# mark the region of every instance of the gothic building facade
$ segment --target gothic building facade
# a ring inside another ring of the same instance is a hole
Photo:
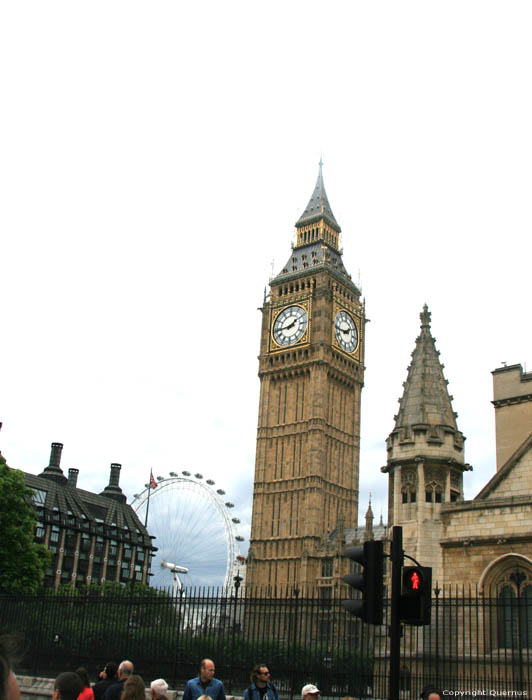
[[[473,468],[464,461],[464,437],[458,429],[441,363],[430,329],[430,314],[426,306],[421,315],[421,332],[417,340],[394,428],[387,441],[388,462],[382,469],[389,477],[389,499],[388,524],[402,526],[404,549],[425,565],[433,567],[433,580],[441,585],[456,584],[472,586],[486,592],[494,585],[502,596],[532,598],[532,374],[523,373],[521,366],[502,367],[492,372],[496,430],[496,473],[472,500],[463,500],[463,476]]]
[[[440,358],[431,330],[431,314],[426,304],[420,315],[421,327],[412,355],[394,427],[386,441],[387,463],[381,470],[388,478],[388,522],[374,525],[370,503],[364,526],[358,528],[359,463],[361,391],[364,379],[364,302],[343,265],[338,226],[326,196],[320,163],[319,177],[309,203],[296,225],[296,241],[287,264],[270,283],[270,292],[263,302],[259,373],[261,383],[248,580],[250,586],[319,586],[323,598],[339,595],[350,562],[342,556],[346,545],[361,544],[367,539],[390,539],[392,525],[402,525],[404,550],[425,566],[433,567],[433,581],[439,585],[460,583],[485,588],[495,583],[506,598],[532,597],[532,374],[526,374],[518,364],[493,371],[497,472],[473,500],[464,500],[464,476],[473,468],[465,461],[465,437],[459,429]]]

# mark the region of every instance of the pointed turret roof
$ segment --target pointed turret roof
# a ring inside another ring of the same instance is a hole
[[[325,189],[323,178],[322,169],[323,164],[320,158],[318,178],[312,195],[302,215],[296,223],[296,227],[300,227],[318,221],[323,218],[333,229],[340,233],[341,229],[335,218],[329,203]]]
[[[447,390],[448,381],[444,378],[443,369],[430,327],[431,314],[426,303],[420,315],[421,323],[421,331],[416,341],[416,346],[412,354],[412,361],[408,369],[408,376],[404,386],[404,392],[400,402],[399,412],[395,418],[395,429],[422,424],[433,426],[447,426],[457,431],[456,416],[452,407],[452,399]]]
[[[370,493],[369,499],[368,508],[365,515],[366,521],[370,518],[372,522],[374,518],[374,515],[371,506],[371,495]]]

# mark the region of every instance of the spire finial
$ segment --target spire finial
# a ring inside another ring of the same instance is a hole
[[[431,317],[431,313],[428,308],[428,306],[425,302],[423,309],[424,310],[420,313],[420,317],[421,323],[422,328],[429,328],[430,330]]]

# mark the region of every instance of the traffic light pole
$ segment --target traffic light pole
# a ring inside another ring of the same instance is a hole
[[[400,664],[400,649],[401,627],[400,613],[401,575],[404,554],[403,550],[402,527],[398,526],[394,526],[392,532],[391,555],[391,610],[390,633],[390,667],[389,700],[399,700]]]

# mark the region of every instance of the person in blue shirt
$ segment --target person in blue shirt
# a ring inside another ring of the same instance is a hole
[[[279,700],[279,695],[277,690],[270,680],[270,673],[267,665],[260,663],[254,666],[251,672],[251,686],[244,691],[244,700]]]
[[[222,682],[214,678],[215,668],[214,662],[209,659],[204,659],[201,663],[199,676],[188,681],[185,687],[182,700],[197,700],[202,696],[206,695],[213,700],[226,700],[225,690]]]

